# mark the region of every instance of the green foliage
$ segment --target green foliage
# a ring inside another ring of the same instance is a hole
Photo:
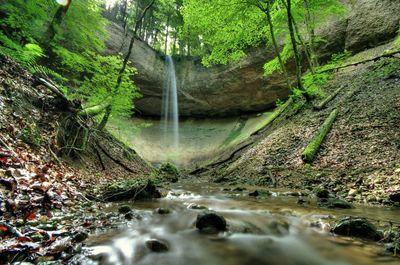
[[[86,70],[89,74],[90,78],[86,76],[80,87],[79,94],[74,96],[85,100],[88,106],[102,104],[104,101],[111,100],[112,107],[112,113],[117,116],[127,116],[131,114],[133,109],[132,105],[133,99],[138,98],[140,95],[133,83],[132,76],[136,73],[136,69],[128,66],[122,76],[122,81],[120,87],[116,90],[116,86],[119,70],[123,62],[121,58],[117,56],[104,56],[93,53],[89,54],[94,60],[87,66]]]
[[[400,49],[400,27],[399,25],[398,35],[394,42],[394,46],[396,49]]]
[[[30,145],[35,148],[39,147],[41,145],[42,139],[39,128],[38,128],[36,124],[30,124],[32,125],[27,125],[21,132],[21,136],[24,142],[28,143]]]
[[[267,1],[252,0],[248,1],[234,0],[215,0],[211,1],[193,0],[183,0],[184,5],[182,12],[185,24],[186,31],[195,34],[200,35],[205,47],[209,47],[203,59],[203,64],[207,66],[214,64],[223,64],[243,58],[248,47],[261,45],[265,43],[270,44],[271,38],[271,33],[266,22],[266,16],[264,10]],[[345,7],[337,0],[309,0],[309,6],[308,11],[312,20],[308,22],[309,26],[314,29],[325,21],[328,16],[336,15],[339,16],[345,14]],[[268,0],[271,4],[271,11],[272,21],[275,27],[274,34],[278,37],[278,41],[287,39],[288,30],[287,27],[287,15],[282,1]],[[301,25],[306,22],[306,17],[307,11],[304,7],[304,0],[292,0],[293,11],[293,15],[297,24]],[[280,70],[280,65],[276,58],[265,64],[264,69],[267,75]],[[284,45],[281,55],[284,57],[284,61],[293,56],[290,45]],[[303,35],[304,39],[310,39],[309,33],[306,27],[299,27],[300,30],[299,34]],[[318,43],[319,39],[314,37],[314,42]]]
[[[268,76],[274,73],[275,72],[282,72],[281,66],[279,63],[278,57],[275,57],[275,58],[267,62],[264,66],[264,75],[267,76]],[[291,58],[293,57],[293,50],[290,44],[289,45],[290,40],[287,38],[284,46],[282,51],[281,51],[280,55],[284,64]]]
[[[160,167],[160,171],[167,174],[172,175],[179,175],[179,172],[176,166],[171,163],[167,162],[165,163],[163,163]]]
[[[106,38],[106,21],[102,16],[104,0],[85,0],[73,1],[60,25],[56,25],[56,34],[49,44],[45,37],[54,16],[60,6],[53,0],[16,0],[0,4],[0,11],[2,15],[0,21],[0,53],[10,57],[17,61],[29,71],[33,73],[41,73],[49,76],[59,83],[63,91],[68,97],[81,99],[87,106],[102,103],[106,98],[110,99],[113,106],[113,114],[120,115],[129,115],[133,109],[132,100],[140,95],[132,81],[132,75],[136,72],[134,68],[128,67],[122,76],[122,86],[117,90],[115,89],[118,75],[124,61],[118,56],[103,56],[104,42]]]
[[[207,66],[214,64],[225,64],[231,61],[236,61],[245,55],[245,49],[250,46],[255,46],[260,44],[264,41],[268,31],[265,22],[264,14],[258,10],[256,6],[250,5],[244,1],[232,0],[217,0],[211,1],[189,0],[184,0],[184,6],[182,11],[185,23],[185,32],[189,32],[192,34],[200,35],[205,45],[211,47],[207,54],[203,57],[203,64]]]
[[[328,82],[331,78],[332,75],[330,71],[325,70],[333,69],[341,65],[348,59],[352,56],[351,52],[345,50],[344,52],[335,54],[332,55],[332,59],[326,64],[322,66],[316,68],[314,74],[310,71],[304,74],[302,78],[305,91],[301,91],[295,88],[293,91],[292,95],[294,98],[302,96],[306,92],[307,96],[312,98],[317,96],[322,97],[324,96],[322,89]]]

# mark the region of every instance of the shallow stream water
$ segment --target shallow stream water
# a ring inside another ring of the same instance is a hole
[[[400,209],[361,206],[348,210],[330,210],[318,208],[312,200],[302,205],[297,204],[298,198],[291,193],[274,192],[253,198],[248,195],[252,188],[240,191],[207,184],[189,184],[182,186],[176,186],[171,189],[166,197],[158,200],[143,202],[128,203],[138,217],[128,222],[126,227],[118,231],[92,236],[85,251],[88,258],[83,260],[83,264],[136,264],[145,265],[155,264],[176,265],[183,264],[232,265],[261,264],[282,265],[379,264],[400,264],[400,260],[384,253],[382,244],[335,236],[329,232],[330,225],[344,216],[357,216],[379,221],[384,225],[390,221],[395,221],[400,215]],[[201,206],[215,211],[226,218],[228,225],[228,231],[215,235],[200,234],[194,225],[197,215],[202,212]],[[170,250],[160,253],[153,252],[146,247],[146,241],[152,239],[162,240]],[[157,214],[156,208],[168,208],[171,212],[167,214]],[[105,211],[115,211],[122,204],[111,204]]]

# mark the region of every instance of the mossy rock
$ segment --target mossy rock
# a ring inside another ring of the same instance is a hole
[[[330,198],[328,199],[322,199],[318,202],[318,206],[323,208],[336,209],[349,209],[353,208],[352,204],[351,204],[348,202],[340,199],[334,198]]]
[[[336,234],[344,236],[348,236],[353,237],[370,240],[377,241],[382,239],[382,233],[378,231],[374,225],[364,218],[353,218],[349,217],[342,220],[334,227],[332,231]]]
[[[164,163],[161,165],[159,170],[161,175],[162,179],[165,180],[172,182],[177,182],[179,178],[180,174],[179,171],[176,166],[171,163],[167,162],[168,163]]]
[[[111,184],[112,185],[107,185],[100,187],[100,195],[104,201],[109,201],[135,200],[143,200],[157,198],[161,198],[161,193],[157,189],[153,181],[144,179],[136,179],[132,180],[122,181],[117,181]]]

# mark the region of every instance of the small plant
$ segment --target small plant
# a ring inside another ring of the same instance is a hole
[[[166,173],[170,175],[179,175],[179,172],[176,166],[171,163],[167,162],[161,165],[160,170],[161,172]]]
[[[41,145],[42,139],[40,132],[40,131],[34,123],[33,125],[29,125],[26,127],[21,131],[22,135],[21,135],[24,142],[25,142],[32,146],[32,147],[37,148]]]

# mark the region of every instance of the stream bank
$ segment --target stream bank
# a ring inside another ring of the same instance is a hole
[[[260,133],[249,139],[247,145],[237,147],[216,158],[214,162],[192,172],[199,176],[211,176],[211,180],[222,183],[262,185],[268,187],[276,187],[308,190],[325,189],[336,196],[349,201],[376,204],[399,205],[398,195],[400,188],[400,122],[400,71],[399,56],[392,58],[383,58],[342,69],[334,73],[324,90],[324,97],[318,97],[307,103],[301,100],[288,109]],[[302,153],[324,121],[334,109],[338,109],[338,116],[320,149],[317,157],[311,164],[303,163]],[[390,48],[391,43],[360,53],[348,59],[348,63],[360,61],[381,55]],[[329,102],[325,108],[316,111],[315,106],[339,88],[343,87],[340,93]]]
[[[318,207],[316,198],[306,198],[304,203],[298,204],[299,193],[285,190],[268,190],[252,186],[225,186],[185,180],[180,183],[167,186],[164,190],[166,196],[161,199],[138,202],[123,202],[106,205],[101,214],[113,216],[115,226],[108,231],[92,234],[86,242],[81,254],[72,258],[67,264],[223,264],[252,264],[257,263],[274,265],[279,264],[355,264],[386,264],[395,265],[399,261],[389,250],[394,246],[388,242],[389,231],[396,233],[392,226],[397,226],[397,218],[400,213],[398,208],[391,209],[379,207],[359,206],[349,209],[327,209]],[[340,227],[345,226],[349,216],[352,223],[362,222],[368,226],[346,227],[352,236],[345,237],[334,235],[333,230],[340,234]],[[206,231],[201,230],[202,225],[219,229]],[[380,241],[374,242],[377,238],[368,238],[371,233],[378,235]],[[255,190],[260,194],[255,197]]]

